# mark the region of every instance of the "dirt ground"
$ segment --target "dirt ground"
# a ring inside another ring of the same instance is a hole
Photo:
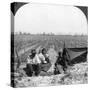
[[[42,76],[34,77],[36,76],[30,77],[29,77],[26,75],[25,74],[23,70],[19,71],[22,73],[24,74],[21,76],[17,73],[16,74],[15,82],[14,82],[17,88],[18,87],[25,87],[29,86],[34,87],[41,86],[45,86],[60,85],[64,85],[79,84],[87,84],[88,82],[88,66],[87,62],[82,63],[76,64],[73,66],[68,67],[67,72],[66,74],[51,75]],[[49,49],[48,53],[50,56],[50,60],[52,64],[51,68],[47,71],[49,72],[53,72],[54,68],[54,64],[56,59],[57,53],[54,49],[54,46],[53,46]],[[21,68],[23,68],[22,66]]]

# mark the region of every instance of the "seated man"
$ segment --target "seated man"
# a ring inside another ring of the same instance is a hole
[[[40,72],[40,65],[41,61],[36,53],[36,50],[34,48],[32,51],[31,49],[31,54],[28,56],[27,61],[27,72],[26,72],[28,76],[32,76],[34,72],[35,76],[38,76]]]
[[[32,76],[33,74],[33,66],[32,68],[33,61],[33,57],[36,56],[32,53],[33,51],[32,49],[30,54],[27,58],[27,62],[26,69],[26,73],[28,76]]]
[[[68,65],[67,62],[68,64],[67,57],[67,56],[65,48],[63,50],[58,52],[58,55],[57,60],[55,64],[55,68],[57,71],[58,69],[60,74],[61,72],[60,71],[62,71],[62,69],[64,73],[66,73]],[[59,68],[57,67],[60,66]],[[60,68],[61,66],[61,70]]]
[[[60,52],[58,52],[58,56],[55,64],[55,69],[54,74],[60,74],[62,71],[62,66],[61,68],[62,64],[61,66],[62,62],[61,61],[62,57],[62,53]]]

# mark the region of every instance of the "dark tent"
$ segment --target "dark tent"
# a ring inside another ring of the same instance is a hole
[[[64,72],[65,70],[66,72],[67,67],[70,66],[74,65],[74,64],[83,62],[87,61],[87,55],[88,51],[87,47],[81,48],[66,48],[64,44],[64,46],[62,56],[62,58],[61,59],[57,59],[56,64],[55,62],[56,67],[54,73],[54,74],[58,74],[62,72],[62,68]],[[61,67],[60,68],[60,66],[61,66]]]
[[[83,47],[85,48],[65,48],[66,56],[71,64],[80,63],[81,62],[85,62],[87,59],[87,54],[88,50],[87,52],[87,47]]]

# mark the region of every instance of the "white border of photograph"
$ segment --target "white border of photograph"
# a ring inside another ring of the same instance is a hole
[[[0,15],[0,43],[1,41],[0,46],[0,90],[4,89],[5,90],[11,90],[14,88],[10,87],[10,31],[11,33],[10,28],[10,3],[14,1],[17,2],[15,1],[20,2],[20,1],[25,2],[33,2],[48,3],[52,3],[68,5],[74,5],[85,6],[89,6],[90,2],[90,0],[1,0],[0,3],[0,12],[1,10]],[[58,86],[42,87],[35,87],[31,88],[33,87],[23,88],[17,88],[17,90],[25,89],[30,90],[30,89],[35,90],[43,90],[41,89],[45,90],[47,89],[56,90],[54,89],[60,90],[58,89],[64,90],[68,89],[69,90],[81,90],[79,89],[85,90],[89,90],[89,86],[90,84],[88,80],[88,83],[88,84],[72,85],[66,85]],[[88,30],[88,35],[90,34],[89,28]],[[89,41],[89,38],[90,36],[88,36],[88,41]],[[90,65],[89,63],[88,65],[89,69],[90,67],[89,65]],[[87,45],[90,46],[90,43],[88,42],[89,44]],[[89,76],[90,71],[88,70],[89,71],[88,76]],[[88,62],[89,60],[90,57],[89,57],[88,58]],[[89,55],[87,56],[89,56],[90,55],[89,53],[88,53]],[[87,79],[89,80],[90,78]],[[89,24],[88,25],[89,27]],[[88,50],[89,52],[89,49]]]

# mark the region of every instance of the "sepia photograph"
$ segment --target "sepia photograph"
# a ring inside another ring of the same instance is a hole
[[[87,6],[65,5],[57,4],[47,3],[17,2],[13,2],[10,7],[11,11],[10,10],[11,16],[11,86],[15,88],[26,87],[33,87],[52,86],[68,85],[83,84],[88,84],[88,8]]]

